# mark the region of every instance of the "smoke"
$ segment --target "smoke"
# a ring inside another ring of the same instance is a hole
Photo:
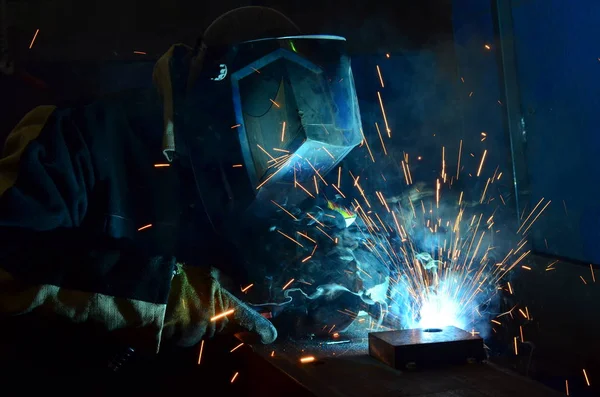
[[[509,148],[499,145],[494,135],[465,125],[465,104],[473,89],[469,78],[463,80],[456,70],[455,43],[441,40],[434,47],[397,53],[392,50],[389,57],[354,57],[352,61],[363,124],[364,140],[326,179],[337,189],[321,185],[313,207],[295,210],[286,206],[298,219],[287,223],[277,222],[277,228],[301,243],[301,247],[276,233],[257,246],[268,251],[268,260],[285,257],[265,271],[269,274],[268,295],[257,301],[289,301],[289,296],[280,288],[294,278],[294,287],[301,283],[302,293],[293,294],[295,303],[306,301],[309,313],[318,303],[320,309],[328,307],[328,318],[320,317],[315,329],[341,322],[331,317],[343,311],[357,313],[364,302],[360,300],[331,300],[320,286],[337,285],[347,289],[346,295],[358,294],[380,303],[387,314],[381,327],[373,327],[372,323],[364,322],[366,331],[423,327],[432,328],[451,325],[486,336],[490,329],[490,320],[496,315],[501,281],[512,261],[519,260],[521,247],[512,247],[505,215],[513,215],[509,202],[511,187],[509,178],[500,179]],[[330,211],[326,199],[357,214],[356,222],[347,225],[334,210]],[[391,132],[387,134],[386,122],[383,118],[384,107]],[[338,288],[328,289],[335,297],[342,292]],[[381,85],[378,72],[384,77]]]

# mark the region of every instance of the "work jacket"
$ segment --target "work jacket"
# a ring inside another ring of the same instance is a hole
[[[0,317],[30,313],[64,318],[77,323],[92,323],[114,332],[132,330],[137,343],[155,350],[159,348],[166,314],[172,276],[181,260],[176,256],[182,241],[186,241],[186,229],[180,222],[194,217],[189,213],[197,208],[193,177],[175,158],[177,126],[175,122],[180,94],[185,91],[192,56],[189,47],[173,46],[155,65],[153,77],[155,89],[123,93],[74,108],[38,107],[27,114],[7,138],[0,163]]]

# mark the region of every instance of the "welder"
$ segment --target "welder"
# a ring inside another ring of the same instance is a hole
[[[227,291],[217,268],[236,269],[225,266],[236,247],[222,242],[235,217],[262,211],[262,203],[277,197],[292,171],[296,178],[296,166],[286,163],[275,170],[257,160],[254,146],[267,141],[281,142],[281,151],[298,152],[311,140],[309,131],[303,138],[296,135],[303,128],[323,129],[341,126],[334,143],[340,159],[360,141],[358,129],[360,122],[349,65],[339,64],[327,69],[326,61],[337,43],[315,44],[309,38],[269,40],[280,37],[298,37],[299,29],[280,12],[260,7],[249,7],[226,14],[210,26],[194,48],[176,44],[157,62],[153,74],[155,89],[123,93],[80,106],[67,108],[41,106],[28,113],[7,138],[0,165],[0,314],[6,316],[28,313],[46,318],[59,316],[75,323],[93,323],[135,347],[158,350],[161,344],[171,342],[187,347],[228,327],[243,328],[258,335],[263,343],[273,342],[278,334],[271,323]],[[284,106],[286,96],[296,89],[307,91],[286,107],[295,115],[287,119],[289,129],[286,138],[270,111]],[[290,78],[270,78],[279,70],[292,70],[295,63],[314,73],[322,84],[339,84],[328,92],[317,90],[302,70],[293,69]],[[268,59],[287,58],[288,65],[261,72],[257,69],[268,66]],[[328,109],[334,109],[335,120],[315,122]],[[233,78],[255,70],[261,80]],[[329,163],[320,168],[323,175],[336,164]]]

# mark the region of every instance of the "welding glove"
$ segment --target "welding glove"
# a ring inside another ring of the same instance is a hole
[[[220,280],[222,277],[216,269],[178,266],[177,271],[173,278],[162,335],[162,339],[183,347],[193,346],[205,337],[211,337],[222,331],[249,331],[257,336],[262,343],[272,343],[277,337],[277,332],[274,326],[257,312],[250,308],[222,287]],[[212,321],[211,318],[231,310],[231,314]]]

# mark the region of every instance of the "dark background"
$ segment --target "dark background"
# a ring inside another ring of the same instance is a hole
[[[0,132],[6,133],[34,105],[88,99],[124,89],[149,86],[153,63],[173,42],[191,43],[219,14],[241,5],[270,5],[288,15],[307,33],[335,34],[347,37],[367,138],[377,143],[372,122],[379,121],[375,65],[380,65],[387,87],[382,91],[390,124],[398,139],[396,148],[431,153],[445,144],[451,154],[461,138],[476,155],[486,148],[491,152],[488,162],[503,168],[507,184],[511,186],[512,162],[507,126],[506,91],[500,40],[495,2],[486,0],[348,1],[254,2],[140,1],[7,1],[6,21],[17,73],[12,77],[0,76]],[[503,363],[561,389],[568,378],[572,395],[585,395],[581,369],[586,367],[593,383],[600,378],[598,334],[600,330],[600,292],[591,277],[589,263],[599,264],[599,168],[600,142],[598,96],[600,92],[598,35],[600,4],[592,1],[568,2],[564,0],[508,0],[515,44],[512,62],[518,77],[518,103],[514,110],[523,119],[522,144],[526,159],[525,173],[530,184],[519,186],[529,195],[528,208],[542,197],[554,202],[534,228],[530,249],[551,257],[537,256],[532,259],[533,272],[518,270],[512,278],[515,293],[510,300],[528,306],[534,321],[516,320],[496,337],[494,347]],[[510,345],[521,323],[532,344],[523,347],[521,357],[510,356]],[[545,272],[546,265],[554,260],[552,255],[562,258],[555,271]],[[41,29],[32,50],[27,49],[37,28]],[[486,131],[489,139],[483,144],[479,140],[481,132]],[[144,51],[148,55],[135,55],[132,51]],[[354,153],[356,162],[365,153]]]

